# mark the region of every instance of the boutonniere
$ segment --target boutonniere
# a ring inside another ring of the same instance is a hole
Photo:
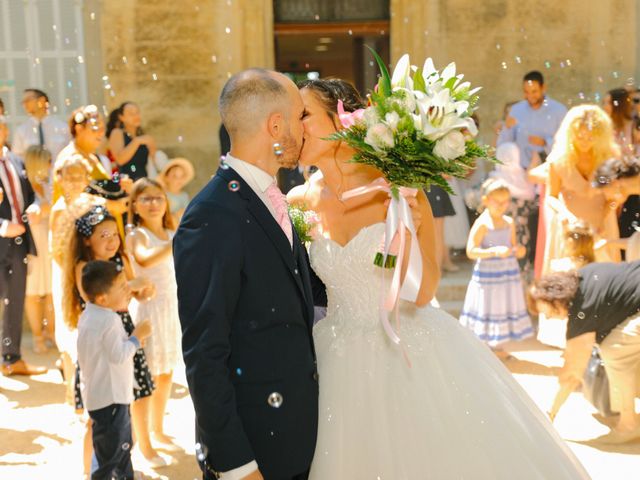
[[[302,243],[310,243],[315,239],[318,233],[319,219],[316,213],[312,210],[308,210],[303,207],[297,206],[289,206],[289,214],[293,227],[295,230]]]

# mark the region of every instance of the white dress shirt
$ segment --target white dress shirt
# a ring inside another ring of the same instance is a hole
[[[14,165],[10,158],[12,154],[6,146],[0,149],[0,158],[4,158],[6,160],[6,164],[12,175],[13,179],[13,185],[16,189],[15,193],[19,204],[16,210],[14,206],[13,197],[10,190],[12,184],[9,182],[4,169],[0,164],[0,181],[2,182],[3,192],[4,195],[8,200],[11,207],[11,219],[0,219],[0,237],[5,237],[9,223],[18,223],[19,219],[16,218],[15,211],[23,212],[25,207],[24,200],[19,174],[16,170]]]
[[[45,149],[46,148],[51,154],[54,161],[62,149],[70,142],[71,138],[68,125],[60,119],[54,116],[47,115],[42,119],[42,123]],[[23,158],[29,146],[40,144],[38,124],[39,126],[40,121],[33,117],[29,117],[29,119],[16,128],[13,138],[12,149],[15,154]]]
[[[140,345],[136,338],[128,336],[118,314],[111,310],[88,302],[78,322],[78,338],[77,342],[78,358],[78,363],[80,367],[81,391],[85,408],[89,411],[97,410],[113,404],[131,404],[134,399],[133,392],[134,372],[133,357]]]
[[[276,183],[276,179],[266,172],[254,165],[242,160],[238,159],[228,154],[223,162],[236,171],[251,188],[262,201],[269,210],[273,217],[277,222],[277,214],[266,192],[269,187],[274,183]]]

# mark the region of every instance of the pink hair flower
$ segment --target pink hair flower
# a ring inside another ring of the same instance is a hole
[[[364,109],[359,109],[353,112],[345,112],[344,105],[342,100],[338,100],[337,110],[340,122],[344,128],[349,128],[355,125],[359,121],[363,119],[364,113]]]

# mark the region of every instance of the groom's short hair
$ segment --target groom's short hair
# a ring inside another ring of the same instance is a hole
[[[232,76],[223,87],[219,100],[219,109],[223,124],[232,138],[239,133],[252,133],[259,127],[260,122],[288,101],[288,93],[282,83],[277,80],[276,73],[265,69],[253,68],[238,73]],[[286,108],[282,112],[287,113]]]

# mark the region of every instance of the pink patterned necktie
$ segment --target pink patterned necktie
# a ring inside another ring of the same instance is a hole
[[[284,232],[291,246],[293,245],[292,227],[288,212],[288,208],[285,195],[284,196],[274,181],[268,188],[266,192],[276,213],[276,220]]]

